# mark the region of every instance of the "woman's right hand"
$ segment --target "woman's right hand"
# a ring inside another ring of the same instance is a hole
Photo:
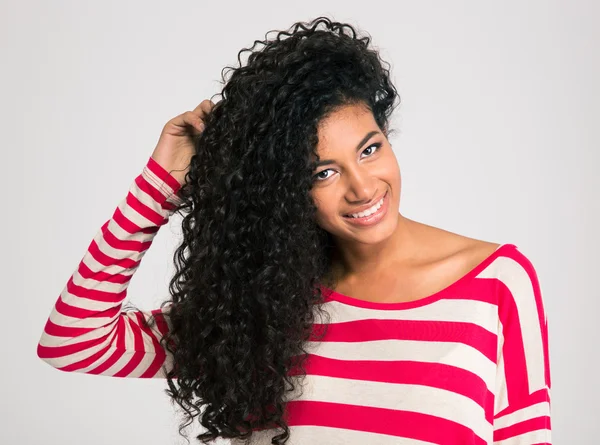
[[[204,129],[204,124],[203,120],[215,105],[213,102],[207,99],[203,101],[192,111],[188,111],[173,118],[166,123],[161,133],[158,143],[151,156],[156,162],[168,172],[183,186],[185,182],[185,176],[189,168],[191,158],[194,154],[194,146],[193,137],[201,133]]]

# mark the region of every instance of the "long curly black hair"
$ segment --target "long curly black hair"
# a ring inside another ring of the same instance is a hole
[[[388,135],[388,121],[399,95],[389,79],[389,64],[384,63],[376,50],[370,47],[370,35],[360,37],[353,26],[319,17],[309,22],[297,22],[271,40],[258,41],[238,53],[239,67],[225,67],[233,71],[228,81],[222,71],[223,87],[220,100],[205,119],[205,129],[197,138],[185,186],[180,190],[183,240],[174,253],[176,272],[168,286],[172,298],[161,305],[168,308],[169,331],[160,342],[173,356],[173,368],[167,373],[168,394],[186,413],[187,423],[180,424],[180,432],[200,414],[200,423],[207,431],[196,437],[204,444],[218,437],[248,439],[255,430],[277,426],[283,431],[272,438],[273,445],[288,442],[289,428],[285,421],[285,396],[295,389],[295,378],[305,376],[305,340],[316,340],[313,323],[328,324],[316,315],[327,317],[320,286],[336,287],[329,275],[335,239],[315,223],[316,206],[311,198],[315,163],[320,159],[316,151],[318,123],[339,107],[351,104],[363,104],[370,109],[379,127]],[[241,54],[250,50],[246,65],[242,67]],[[288,374],[291,368],[302,371],[293,378]],[[264,46],[259,50],[253,50],[258,43]]]

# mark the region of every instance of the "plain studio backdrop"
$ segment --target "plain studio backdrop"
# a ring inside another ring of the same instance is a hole
[[[217,93],[222,67],[237,64],[237,51],[263,38],[266,32],[322,15],[357,26],[371,35],[383,58],[392,64],[392,77],[402,99],[391,123],[398,131],[390,137],[402,172],[401,211],[410,218],[468,236],[494,242],[515,244],[531,259],[538,273],[549,319],[553,439],[556,444],[597,444],[600,436],[597,401],[600,397],[598,370],[599,318],[600,182],[598,178],[600,138],[600,59],[599,3],[592,1],[416,2],[353,1],[253,2],[39,1],[3,2],[0,10],[2,167],[4,192],[2,358],[1,443],[75,445],[185,444],[176,431],[180,419],[165,392],[164,380],[113,378],[57,371],[36,357],[36,346],[49,313],[96,232],[111,215],[150,156],[165,122]],[[179,235],[177,216],[159,232],[128,289],[128,300],[147,310],[167,298],[167,283],[174,269],[170,262]]]

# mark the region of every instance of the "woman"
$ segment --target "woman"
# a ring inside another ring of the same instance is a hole
[[[320,17],[309,23],[297,23],[249,55],[247,65],[236,67],[223,89],[221,102],[203,101],[197,108],[173,118],[165,125],[155,150],[110,219],[101,228],[56,303],[38,345],[38,356],[59,370],[122,377],[167,378],[169,396],[188,412],[188,425],[197,416],[206,431],[197,438],[206,443],[220,436],[234,439],[232,443],[275,444],[517,444],[550,443],[550,383],[546,318],[538,279],[532,263],[512,244],[499,244],[466,237],[412,220],[399,213],[401,175],[390,141],[389,118],[399,97],[377,52],[351,26]],[[122,307],[128,284],[158,230],[174,212],[182,212],[183,241],[174,254],[176,273],[169,285],[171,299],[152,312]]]

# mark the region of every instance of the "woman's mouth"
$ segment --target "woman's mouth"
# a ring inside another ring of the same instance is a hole
[[[376,224],[381,221],[386,214],[389,206],[389,189],[382,199],[377,203],[370,209],[369,209],[364,212],[373,212],[368,215],[364,216],[360,216],[361,212],[360,212],[354,216],[350,215],[343,215],[343,218],[349,223],[360,226],[371,226]]]

